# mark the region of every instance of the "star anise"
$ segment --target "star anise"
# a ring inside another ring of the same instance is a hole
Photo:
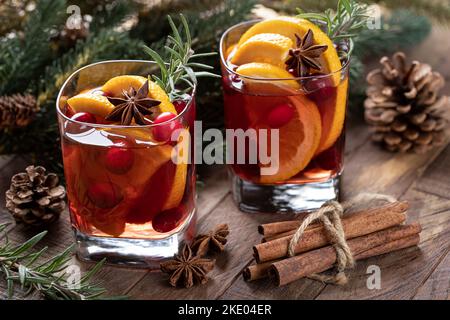
[[[289,50],[289,57],[285,64],[287,65],[287,69],[289,70],[293,69],[297,76],[303,77],[310,75],[310,70],[312,69],[320,71],[322,68],[320,64],[319,58],[322,53],[327,50],[328,46],[326,45],[314,45],[313,33],[310,28],[303,39],[297,34],[295,34],[296,40],[296,48]]]
[[[169,283],[173,286],[182,286],[186,288],[192,287],[196,283],[205,284],[208,280],[207,273],[211,271],[214,268],[215,260],[202,258],[194,255],[189,245],[185,244],[180,254],[174,256],[174,259],[161,263],[160,267],[162,272],[170,274]]]
[[[153,113],[150,109],[155,106],[159,105],[161,101],[149,98],[148,95],[149,91],[148,86],[149,85],[148,80],[136,91],[132,86],[128,91],[123,90],[123,97],[106,97],[115,107],[113,111],[106,117],[106,120],[111,121],[119,121],[120,119],[122,125],[130,125],[134,117],[136,124],[143,125],[149,124],[149,122],[145,120],[144,115],[150,115]]]
[[[207,234],[201,234],[196,236],[191,246],[194,251],[199,256],[203,256],[208,253],[215,252],[222,252],[227,242],[226,236],[227,237],[229,233],[229,228],[227,224],[221,224],[217,226]]]

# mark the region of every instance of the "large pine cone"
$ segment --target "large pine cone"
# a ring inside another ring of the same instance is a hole
[[[380,60],[382,67],[369,73],[367,79],[369,86],[367,90],[367,98],[365,102],[365,119],[371,126],[373,140],[380,143],[388,150],[405,152],[410,151],[422,153],[445,142],[450,108],[450,97],[438,95],[445,83],[443,77],[437,72],[433,72],[429,65],[414,61],[408,66],[403,52],[396,52],[391,59],[384,57]]]
[[[50,223],[58,219],[61,213],[66,207],[65,199],[66,193],[65,188],[59,184],[59,180],[57,175],[53,173],[46,174],[46,169],[40,166],[27,166],[26,171],[12,176],[10,189],[6,193],[6,207],[18,221],[22,221],[26,224],[39,227]]]
[[[34,96],[29,94],[15,94],[10,96],[0,96],[0,128],[10,128],[25,127],[32,121],[34,116],[39,109],[36,100]]]

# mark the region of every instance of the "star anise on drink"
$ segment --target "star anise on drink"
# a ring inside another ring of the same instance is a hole
[[[296,76],[304,77],[310,75],[311,68],[312,69],[319,71],[322,71],[322,67],[319,60],[320,56],[323,52],[327,50],[328,46],[326,45],[314,45],[313,33],[311,29],[309,29],[303,39],[297,34],[295,34],[296,40],[296,49],[289,49],[289,58],[285,63],[287,66],[287,70],[293,70]]]
[[[107,96],[107,98],[115,107],[105,119],[109,121],[120,121],[122,125],[130,125],[134,117],[135,123],[141,125],[149,124],[149,122],[145,120],[144,116],[153,114],[151,108],[159,105],[162,102],[148,97],[149,89],[148,79],[137,91],[132,86],[128,91],[124,90],[123,93],[123,97],[111,97]]]
[[[227,224],[220,224],[206,234],[201,234],[195,237],[191,246],[194,251],[199,256],[203,256],[208,253],[217,252],[222,252],[227,242],[226,236],[227,237],[229,233],[229,228]]]
[[[195,284],[205,284],[208,280],[207,273],[211,271],[214,268],[215,260],[202,258],[198,255],[194,255],[189,245],[185,244],[180,253],[171,260],[161,263],[160,267],[162,272],[170,274],[169,282],[173,287],[180,286],[187,288],[191,287]]]

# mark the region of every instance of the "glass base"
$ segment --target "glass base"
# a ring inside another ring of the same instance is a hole
[[[191,241],[195,235],[196,215],[194,210],[181,229],[165,238],[152,240],[148,239],[114,238],[93,236],[85,234],[75,229],[75,234],[77,246],[77,256],[80,260],[97,262],[106,259],[106,263],[131,267],[155,269],[159,269],[160,262],[177,254],[181,243]]]
[[[275,213],[293,213],[313,211],[321,207],[323,203],[329,200],[337,200],[339,196],[340,175],[326,181],[313,183],[301,184],[269,185],[262,185],[251,183],[230,172],[232,183],[233,198],[241,211],[254,213],[258,212]]]

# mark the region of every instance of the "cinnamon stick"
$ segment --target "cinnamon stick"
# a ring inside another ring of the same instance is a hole
[[[418,244],[420,240],[419,233],[411,236],[389,242],[368,250],[354,256],[355,260],[360,260],[375,256],[381,255],[387,253],[414,246]],[[252,281],[261,279],[269,277],[269,271],[272,265],[281,260],[277,260],[249,266],[243,271],[243,276],[245,281]]]
[[[421,226],[417,223],[409,225],[398,226],[352,239],[347,242],[351,251],[356,259],[366,258],[370,256],[385,253],[400,248],[404,248],[418,243],[418,235],[421,230]],[[315,273],[319,273],[331,268],[336,263],[336,254],[335,249],[331,246],[327,246],[322,248],[307,252],[300,255],[275,262],[269,270],[270,275],[273,276],[277,285],[281,286]]]
[[[243,277],[245,281],[252,281],[265,278],[269,276],[268,272],[270,268],[275,261],[271,261],[263,263],[252,265],[244,269],[243,273]]]
[[[342,223],[346,239],[350,239],[365,235],[391,227],[403,223],[406,219],[406,210],[409,208],[407,202],[395,202],[383,206],[357,212],[343,218]],[[256,245],[253,247],[255,259],[259,263],[274,260],[287,256],[288,248],[292,236],[284,237]],[[328,240],[323,226],[305,230],[300,241],[295,248],[295,253],[301,253],[322,247],[328,244]]]
[[[291,236],[297,231],[295,229],[281,233],[268,236],[263,237],[261,241],[262,243],[267,242],[268,242],[285,237],[290,236]]]
[[[296,220],[292,220],[263,224],[258,226],[258,232],[264,236],[264,237],[268,237],[278,235],[282,233],[288,232],[296,229],[300,226],[304,219],[303,218]],[[310,227],[316,227],[320,225],[318,223],[314,223],[309,226]]]

